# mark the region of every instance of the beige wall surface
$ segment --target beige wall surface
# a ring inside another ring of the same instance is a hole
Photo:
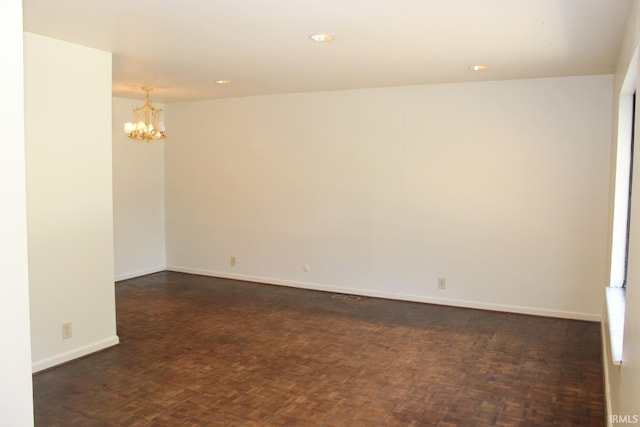
[[[111,54],[93,49],[25,32],[25,103],[27,208],[32,358],[34,372],[118,343],[115,320],[115,304],[113,256],[111,93]],[[72,338],[62,339],[62,323],[72,322]]]
[[[123,123],[133,120],[133,109],[142,105],[142,101],[114,97],[113,102],[113,179],[115,279],[120,280],[165,270],[165,253],[164,150],[165,144],[171,144],[171,137],[165,141],[141,142],[130,139],[123,133]],[[163,104],[153,103],[159,108],[163,108]]]
[[[166,147],[167,264],[170,269],[341,292],[600,321],[606,276],[612,76],[594,76],[511,81],[434,85],[256,97],[167,104],[167,114],[171,121],[171,141]],[[446,290],[437,289],[438,278],[446,278]]]
[[[0,426],[33,426],[33,414],[31,368],[27,250],[26,199],[25,174],[23,49],[22,2],[18,0],[8,0],[0,2],[0,53],[3,60],[3,69],[0,75],[0,123],[2,123],[3,135],[0,147],[0,195],[2,202],[0,213],[0,323],[4,326],[0,332],[1,347],[0,352]]]

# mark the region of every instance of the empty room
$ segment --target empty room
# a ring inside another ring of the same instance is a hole
[[[637,0],[502,0],[206,1],[160,2],[5,0],[0,6],[3,66],[0,105],[5,128],[0,185],[5,203],[2,214],[2,367],[0,424],[10,426],[158,425],[613,426],[640,425],[640,189],[634,144],[640,10]]]

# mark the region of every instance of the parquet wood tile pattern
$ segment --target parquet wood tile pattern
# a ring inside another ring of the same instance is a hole
[[[368,298],[354,301],[332,298],[333,294],[169,272],[163,272],[117,283],[116,287],[118,346],[34,375],[35,426],[442,426],[605,426],[599,323],[594,323]]]

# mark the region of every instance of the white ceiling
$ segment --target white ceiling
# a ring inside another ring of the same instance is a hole
[[[434,83],[605,74],[613,71],[632,0],[247,0],[24,0],[24,27],[27,31],[113,52],[113,92],[115,96],[141,98],[140,85],[156,87],[151,99],[164,102],[306,91],[316,91]],[[312,42],[307,36],[318,31],[335,34],[333,43]],[[467,67],[473,64],[488,64],[489,70],[474,73]],[[227,86],[216,85],[215,80],[230,79],[233,83]]]

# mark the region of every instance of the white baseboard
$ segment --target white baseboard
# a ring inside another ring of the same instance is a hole
[[[119,344],[119,339],[117,335],[95,342],[48,358],[33,362],[32,363],[32,372],[35,373],[78,358],[113,346]]]
[[[433,304],[505,312],[550,317],[600,322],[602,318],[600,314],[565,311],[533,307],[497,304],[477,301],[442,298],[427,296],[377,291],[365,289],[342,287],[306,282],[302,282],[258,276],[235,274],[227,272],[196,269],[170,265],[165,270],[194,274],[275,285],[285,286],[329,292],[343,293],[389,299]]]
[[[118,274],[115,277],[115,281],[120,281],[138,277],[159,272],[167,270],[165,266],[156,267],[140,270]]]
[[[606,426],[611,427],[612,411],[610,388],[610,368],[609,347],[607,337],[607,326],[604,320],[601,323],[602,360],[603,366],[603,374],[605,405]]]

